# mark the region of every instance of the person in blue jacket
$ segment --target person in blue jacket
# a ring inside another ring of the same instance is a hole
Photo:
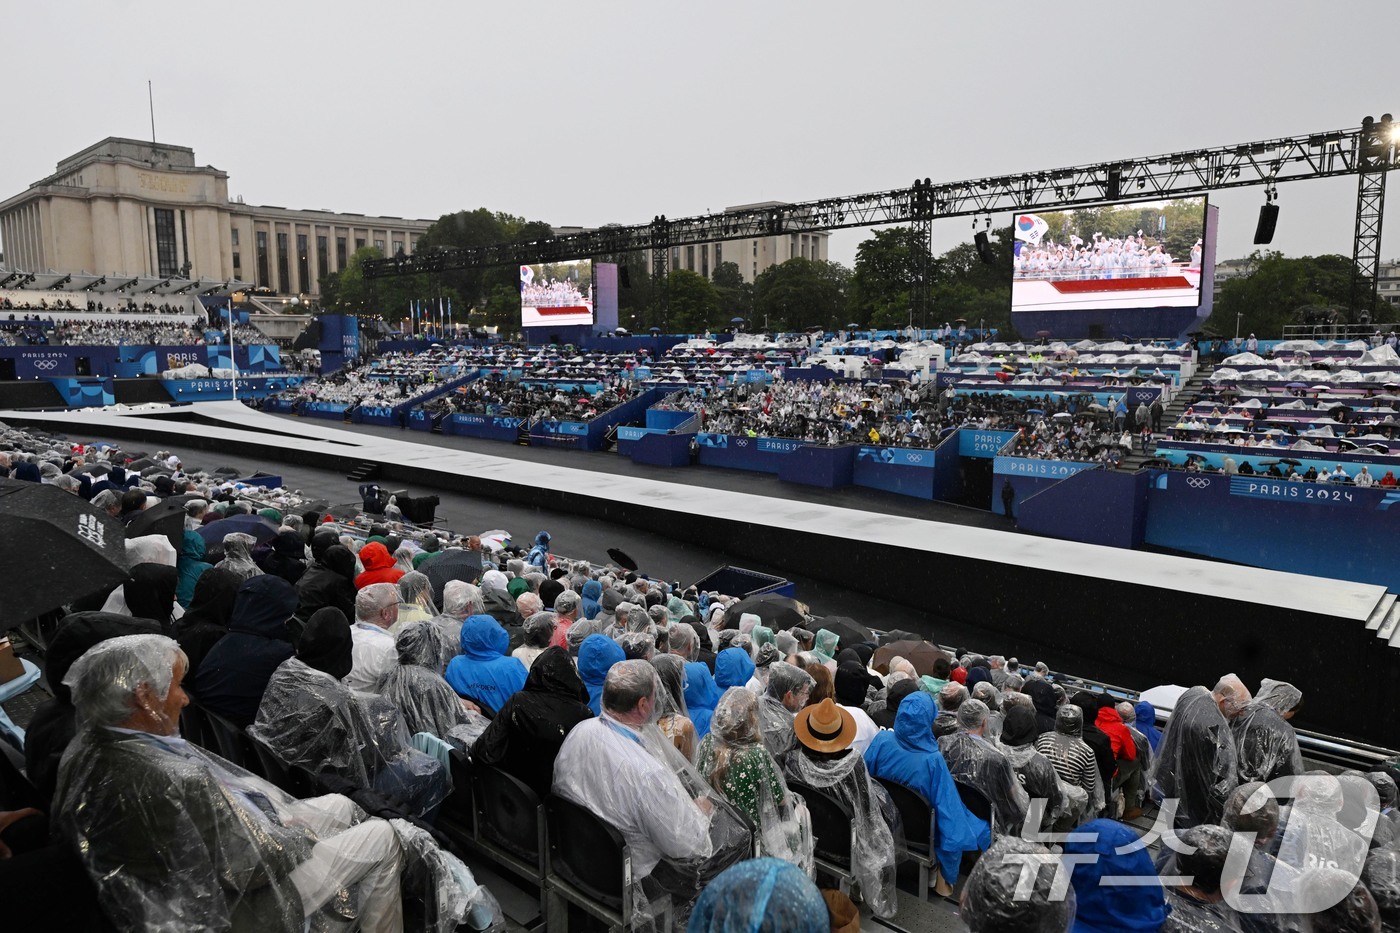
[[[1073,831],[1064,846],[1065,855],[1078,857],[1066,860],[1072,872],[1071,882],[1076,898],[1076,913],[1072,933],[1158,933],[1169,914],[1165,894],[1146,847],[1140,845],[1137,834],[1132,828],[1112,820],[1101,819],[1086,823]]]
[[[526,563],[535,567],[546,570],[548,569],[549,544],[552,536],[546,531],[540,531],[534,539],[534,545],[527,554]]]
[[[745,687],[754,674],[756,667],[748,652],[744,648],[730,647],[718,653],[714,680],[721,693],[731,687]]]
[[[601,715],[601,700],[604,683],[608,673],[613,665],[626,659],[625,651],[614,641],[603,634],[595,633],[586,637],[580,645],[578,655],[578,672],[588,692],[588,705],[595,715]]]
[[[723,691],[716,683],[707,665],[698,661],[687,661],[685,665],[686,684],[684,694],[688,715],[694,725],[697,744],[709,732],[712,717]]]
[[[460,635],[461,654],[448,664],[444,677],[458,695],[474,701],[494,715],[514,693],[523,688],[528,672],[520,659],[508,656],[509,634],[492,616],[482,614],[468,617],[463,623]]]
[[[900,702],[893,731],[881,730],[867,749],[864,757],[867,770],[872,778],[884,778],[914,790],[929,802],[935,813],[935,831],[934,848],[942,881],[950,887],[957,883],[963,852],[985,849],[990,842],[990,829],[970,813],[963,804],[931,729],[937,713],[933,698],[920,690],[909,695]]]

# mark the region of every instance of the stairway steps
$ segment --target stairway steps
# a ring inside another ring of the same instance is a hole
[[[1387,614],[1385,619],[1376,631],[1376,636],[1390,643],[1400,629],[1400,607],[1392,607]]]
[[[381,466],[377,463],[366,461],[357,465],[346,477],[349,480],[357,482],[363,482],[376,477],[379,473]]]
[[[1367,630],[1377,631],[1379,637],[1379,630],[1387,620],[1395,606],[1397,599],[1394,594],[1386,593],[1373,609],[1366,623]]]

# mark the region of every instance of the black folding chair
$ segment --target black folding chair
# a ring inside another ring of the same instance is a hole
[[[260,764],[252,747],[251,740],[236,724],[221,715],[201,706],[200,710],[206,718],[207,734],[212,737],[215,751],[223,758],[236,765],[256,773],[260,773]]]
[[[303,798],[319,795],[319,786],[314,776],[306,769],[283,762],[269,745],[248,731],[246,737],[259,764],[264,777],[294,797]]]
[[[591,916],[608,924],[610,930],[621,932],[630,929],[633,921],[630,891],[633,881],[631,853],[620,832],[584,808],[552,794],[545,802],[549,859],[546,885],[550,931],[565,931],[568,925],[566,902],[576,906]],[[670,929],[669,912],[657,929]]]
[[[543,927],[548,921],[548,900],[546,886],[548,867],[547,821],[543,804],[533,789],[508,773],[490,765],[473,765],[470,777],[476,815],[476,847],[488,858],[515,874],[530,881],[540,894],[541,912],[538,922],[525,925],[530,929]]]
[[[933,841],[935,837],[935,813],[923,796],[910,788],[889,779],[876,778],[888,792],[895,807],[900,814],[904,829],[905,856],[919,868],[919,888],[920,898],[926,900],[929,883],[930,870],[936,869],[937,863],[933,853]]]
[[[848,894],[855,879],[852,869],[852,836],[854,817],[849,805],[824,791],[788,778],[789,789],[803,798],[810,815],[815,844],[815,862],[817,870],[837,879],[838,889]]]

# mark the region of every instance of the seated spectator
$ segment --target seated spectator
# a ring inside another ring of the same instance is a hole
[[[1036,715],[1038,732],[1042,735],[1055,732],[1057,725],[1057,713],[1059,706],[1054,687],[1047,681],[1037,678],[1033,678],[1025,684],[1023,692],[1031,698]]]
[[[350,690],[343,681],[352,664],[352,642],[349,623],[336,609],[321,610],[308,622],[296,656],[285,661],[271,677],[250,734],[267,744],[282,762],[318,774],[329,773],[359,788],[376,790],[402,805],[411,815],[422,816],[440,803],[452,789],[447,771],[437,759],[416,750],[398,710],[378,696]]]
[[[884,709],[875,712],[870,714],[871,718],[880,729],[893,729],[899,707],[904,699],[916,692],[924,692],[919,688],[917,678],[910,678],[906,677],[893,682],[888,689]]]
[[[578,658],[578,671],[589,694],[588,705],[595,715],[601,714],[601,696],[608,672],[616,664],[626,659],[623,650],[613,640],[604,635],[594,634],[585,638],[579,649]]]
[[[368,692],[378,692],[385,677],[397,664],[397,653],[391,632],[397,620],[398,606],[398,590],[393,584],[379,583],[362,587],[355,596],[355,623],[352,629],[354,663],[346,678],[347,685],[353,689]]]
[[[1241,925],[1247,933],[1290,933],[1301,929],[1301,921],[1291,912],[1292,894],[1298,883],[1298,874],[1291,867],[1278,862],[1271,853],[1279,823],[1279,806],[1276,797],[1260,783],[1252,782],[1237,787],[1227,802],[1222,823],[1224,829],[1243,838],[1251,844],[1249,858],[1237,893],[1252,902],[1238,914]],[[1162,866],[1162,873],[1176,873],[1175,858]]]
[[[528,671],[533,662],[553,642],[555,627],[555,613],[542,611],[529,616],[524,625],[524,642],[520,647],[511,652],[511,656],[521,661]]]
[[[355,615],[355,555],[342,545],[335,544],[326,548],[316,560],[297,581],[298,603],[296,614],[298,630],[318,609],[329,607],[339,609],[348,619]]]
[[[484,603],[481,589],[472,584],[457,579],[446,583],[443,588],[443,610],[433,621],[443,636],[445,644],[449,645],[451,650],[448,661],[460,652],[460,636],[462,624],[470,616],[484,614]]]
[[[771,664],[767,688],[759,706],[760,727],[765,747],[780,765],[796,745],[793,723],[795,714],[806,706],[816,681],[806,671],[794,665],[781,661]]]
[[[1056,829],[1064,829],[1077,824],[1084,817],[1091,817],[1101,812],[1106,803],[1105,789],[1101,783],[1092,751],[1082,739],[1083,711],[1078,707],[1066,705],[1057,710],[1055,731],[1040,735],[1035,742],[1035,749],[1050,762],[1066,789],[1066,806],[1063,814],[1056,822]]]
[[[863,758],[851,748],[856,732],[856,724],[849,713],[827,698],[820,703],[806,706],[794,717],[794,730],[799,746],[785,758],[785,776],[791,780],[826,792],[847,805],[853,815],[852,838],[852,871],[859,883],[861,895],[877,916],[889,917],[897,910],[895,895],[896,855],[892,833],[881,812],[882,803],[867,772]]]
[[[278,576],[295,585],[306,571],[305,553],[306,545],[298,532],[287,530],[279,532],[272,540],[270,551],[263,562],[262,569],[266,573]]]
[[[223,557],[215,566],[232,572],[241,579],[246,580],[264,573],[252,559],[251,550],[256,542],[253,536],[239,532],[233,532],[223,537]]]
[[[182,544],[176,567],[179,577],[175,598],[182,608],[188,609],[196,587],[196,583],[205,571],[212,568],[212,564],[205,561],[205,543],[203,538],[193,531],[187,530],[183,533]]]
[[[708,733],[712,716],[722,692],[716,683],[708,666],[701,661],[689,661],[685,664],[686,680],[686,691],[685,698],[688,715],[694,725],[698,739],[702,739]]]
[[[957,715],[958,731],[937,741],[953,780],[980,791],[991,803],[994,818],[993,835],[1019,835],[1024,824],[1029,800],[1009,760],[985,737],[987,708],[980,700],[969,699],[960,706]]]
[[[1287,818],[1285,830],[1277,848],[1278,861],[1304,874],[1323,866],[1339,869],[1357,877],[1363,869],[1368,847],[1367,841],[1341,820],[1350,811],[1364,813],[1368,803],[1374,800],[1374,789],[1367,784],[1353,785],[1323,771],[1312,771],[1299,776],[1293,789],[1295,796]]]
[[[793,799],[777,765],[762,743],[759,727],[757,696],[743,687],[729,687],[716,707],[711,730],[701,743],[695,759],[695,767],[708,783],[746,817],[755,831],[759,854],[784,859],[811,873],[813,866],[813,843],[809,816],[800,801]]]
[[[1064,853],[1075,858],[1065,860],[1072,874],[1070,880],[1075,896],[1075,931],[1159,931],[1168,916],[1165,895],[1146,847],[1138,844],[1138,834],[1124,824],[1099,818],[1077,828],[1064,844]]]
[[[1210,692],[1203,687],[1192,687],[1179,697],[1164,733],[1148,780],[1158,798],[1178,800],[1174,827],[1182,829],[1203,823],[1218,823],[1230,792],[1237,786],[1236,749],[1230,728]]]
[[[567,648],[567,634],[570,628],[579,617],[581,605],[581,598],[579,594],[571,590],[565,590],[554,599],[554,610],[556,623],[550,644],[562,648]]]
[[[691,914],[688,929],[694,933],[739,933],[743,931],[785,931],[789,933],[828,933],[833,928],[828,919],[828,909],[820,892],[807,875],[790,863],[773,858],[758,858],[739,863],[725,870],[704,889]]]
[[[460,914],[442,919],[449,925],[471,914],[473,928],[484,928],[493,921],[486,894],[452,856],[438,851],[421,829],[369,819],[344,797],[328,796],[297,801],[269,783],[211,757],[178,737],[178,715],[188,699],[180,686],[185,664],[176,643],[158,635],[112,639],[84,655],[67,675],[83,726],[60,777],[59,820],[61,834],[80,852],[108,920],[121,929],[200,929],[301,930],[313,917],[319,923],[350,913],[366,931],[402,930],[400,874],[445,869],[432,883],[460,887]]]
[[[521,690],[510,697],[487,728],[471,747],[473,762],[497,766],[529,786],[542,798],[550,793],[554,780],[554,763],[565,740],[573,728],[594,715],[585,703],[587,693],[566,651],[557,647],[549,647],[533,663]]]
[[[868,675],[863,665],[858,662],[845,662],[840,664],[833,678],[833,686],[836,701],[852,715],[857,725],[857,737],[853,744],[858,754],[863,754],[878,731],[878,727],[865,710],[864,706],[868,683]]]
[[[446,740],[454,728],[469,722],[468,707],[441,675],[445,664],[441,635],[431,622],[414,622],[401,628],[395,640],[398,663],[386,676],[379,693],[400,711],[410,734],[425,732]]]
[[[287,623],[296,605],[296,590],[280,577],[263,575],[244,580],[238,589],[228,633],[214,644],[201,664],[194,682],[194,695],[205,708],[228,719],[241,729],[251,724],[256,716],[268,682],[275,669],[294,654]]]
[[[1140,797],[1141,783],[1141,765],[1137,757],[1137,746],[1117,710],[1116,702],[1107,694],[1101,694],[1097,699],[1098,706],[1095,723],[1099,730],[1108,737],[1115,764],[1115,774],[1111,785],[1110,796],[1121,789],[1127,801],[1134,801]],[[1125,805],[1124,820],[1132,820],[1141,815],[1141,811],[1130,802]]]
[[[1112,801],[1115,776],[1117,772],[1117,762],[1112,741],[1097,725],[1100,702],[1099,695],[1087,690],[1080,690],[1070,699],[1070,703],[1080,708],[1083,712],[1083,741],[1093,750],[1103,787],[1107,789],[1107,797]]]
[[[50,813],[62,757],[78,729],[72,697],[65,680],[71,666],[91,648],[105,640],[125,635],[161,634],[160,626],[151,620],[104,612],[78,612],[63,617],[51,639],[45,657],[45,668],[52,697],[39,707],[28,726],[24,747],[26,775],[38,793],[40,809]]]
[[[952,681],[947,684],[940,690],[937,698],[939,711],[933,726],[933,734],[939,738],[954,734],[958,731],[956,715],[958,710],[970,697],[969,690],[962,684]]]
[[[1230,847],[1231,833],[1221,826],[1205,824],[1175,834],[1181,848],[1174,852],[1178,875],[1185,883],[1168,886],[1165,894],[1169,917],[1162,927],[1163,933],[1243,933],[1236,913],[1223,903],[1221,888],[1222,876]]]
[[[688,785],[677,772],[684,767],[673,747],[654,726],[658,685],[655,669],[645,661],[621,661],[609,671],[602,698],[603,716],[578,723],[568,734],[556,760],[553,792],[585,808],[620,831],[631,850],[633,875],[646,891],[666,893],[679,905],[693,901],[707,881],[747,855],[753,840],[739,821],[707,795],[693,797],[694,789],[704,790],[704,782],[691,772],[692,783]]]
[[[1124,820],[1132,820],[1141,815],[1140,811],[1146,798],[1146,775],[1150,770],[1152,755],[1150,744],[1147,738],[1137,727],[1137,711],[1132,703],[1125,701],[1116,704],[1115,710],[1134,745],[1136,753],[1136,765],[1139,779],[1132,783],[1132,792],[1124,784],[1125,806]]]
[[[934,820],[933,850],[938,862],[938,876],[933,883],[939,893],[947,896],[957,882],[963,853],[986,848],[990,841],[990,831],[967,810],[960,799],[955,783],[932,732],[935,710],[932,698],[920,690],[901,701],[893,731],[881,730],[865,753],[864,762],[871,777],[893,781],[918,793],[932,807]]]
[[[189,605],[177,626],[177,639],[188,660],[187,678],[193,683],[198,674],[199,666],[212,648],[228,631],[238,590],[241,582],[234,573],[211,567],[200,576],[195,586]]]
[[[426,574],[416,571],[408,571],[398,581],[400,600],[398,617],[394,634],[404,625],[413,622],[429,622],[439,614],[433,602],[431,584]]]
[[[527,672],[520,660],[505,655],[510,640],[503,627],[488,615],[474,615],[463,623],[460,639],[460,654],[449,663],[444,677],[458,695],[476,703],[486,715],[493,717],[511,696],[523,687]]]
[[[686,684],[685,662],[678,655],[662,654],[652,656],[651,663],[658,673],[657,726],[688,761],[694,761],[697,741],[695,728],[689,717],[684,695]]]
[[[405,572],[395,566],[394,559],[386,547],[378,541],[370,541],[361,548],[358,554],[359,559],[364,569],[355,579],[356,589],[362,589],[367,586],[378,583],[396,584]]]
[[[1085,797],[1082,789],[1076,788],[1077,793],[1069,792],[1048,758],[1036,749],[1036,719],[1032,707],[1016,705],[1008,707],[1005,717],[1002,734],[995,746],[1010,763],[1029,798],[1032,808],[1028,815],[1034,812],[1037,801],[1042,809],[1040,823],[1031,829],[1049,830],[1059,820],[1073,814],[1083,814]]]
[[[1161,740],[1161,733],[1156,724],[1157,714],[1154,705],[1147,701],[1139,701],[1134,705],[1136,729],[1147,739],[1151,751],[1155,756]]]
[[[756,668],[747,650],[737,647],[730,647],[719,652],[716,659],[715,682],[721,693],[731,687],[745,687],[754,674]]]
[[[1058,859],[1042,846],[1014,837],[1003,837],[982,855],[969,875],[961,896],[960,915],[972,933],[1065,933],[1074,915],[1073,900],[1052,889],[1061,867]],[[1032,884],[1028,892],[1022,881],[1029,876]]]
[[[1376,902],[1382,930],[1388,933],[1400,929],[1400,853],[1393,849],[1378,849],[1372,851],[1367,860],[1362,875],[1362,881]]]

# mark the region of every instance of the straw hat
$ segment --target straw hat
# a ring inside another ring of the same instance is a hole
[[[807,706],[794,716],[794,729],[797,739],[806,747],[818,752],[839,752],[850,746],[856,735],[857,725],[852,714],[828,698],[818,704]]]

